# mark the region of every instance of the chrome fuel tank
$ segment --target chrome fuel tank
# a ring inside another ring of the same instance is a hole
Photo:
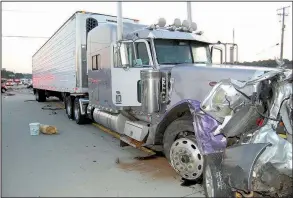
[[[111,114],[98,110],[100,109],[95,109],[93,113],[93,117],[94,121],[112,130],[121,134],[123,134],[126,121],[128,120],[126,117],[121,114]]]

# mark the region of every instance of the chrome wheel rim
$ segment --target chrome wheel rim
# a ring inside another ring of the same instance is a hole
[[[171,164],[172,166],[179,175],[184,178],[190,180],[194,180],[198,178],[202,175],[203,171],[203,157],[200,152],[195,142],[187,138],[180,138],[173,143],[170,150],[170,156]]]
[[[208,198],[209,197],[214,197],[214,192],[212,176],[211,169],[209,165],[206,165],[205,172],[205,176],[204,180],[206,188]]]

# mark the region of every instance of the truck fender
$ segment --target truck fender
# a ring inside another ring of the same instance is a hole
[[[193,120],[194,129],[199,149],[201,150],[202,154],[207,154],[212,153],[226,149],[226,140],[222,137],[225,137],[221,134],[214,136],[213,134],[214,130],[218,127],[219,123],[213,118],[207,114],[201,111],[200,106],[200,102],[196,100],[185,99],[180,101],[169,108],[166,112],[161,118],[156,129],[156,143],[162,143],[163,136],[166,129],[168,125],[178,118],[186,114],[190,114]]]
[[[257,143],[255,144],[250,144],[238,145],[228,148],[223,152],[222,169],[223,176],[230,187],[248,192],[252,191],[252,176],[255,164],[261,154],[265,151],[266,147],[272,145],[269,143]]]
[[[81,115],[86,115],[87,109],[87,105],[89,104],[89,100],[88,99],[80,98],[79,99],[79,103],[80,107]]]

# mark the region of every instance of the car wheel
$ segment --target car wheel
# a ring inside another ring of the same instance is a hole
[[[1,93],[5,93],[7,90],[5,88],[1,88]]]

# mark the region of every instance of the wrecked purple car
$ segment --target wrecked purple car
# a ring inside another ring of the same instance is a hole
[[[276,70],[268,72],[244,82],[231,79],[223,80],[217,84],[201,104],[200,109],[211,117],[206,119],[207,127],[204,123],[200,129],[210,131],[211,137],[201,136],[197,137],[198,142],[206,143],[207,138],[211,140],[210,145],[201,145],[204,155],[203,172],[205,193],[209,197],[250,197],[254,196],[285,197],[292,196],[292,129],[293,123],[292,119],[293,115],[292,94],[292,71],[281,67]],[[217,120],[219,124],[214,124],[210,119]]]

